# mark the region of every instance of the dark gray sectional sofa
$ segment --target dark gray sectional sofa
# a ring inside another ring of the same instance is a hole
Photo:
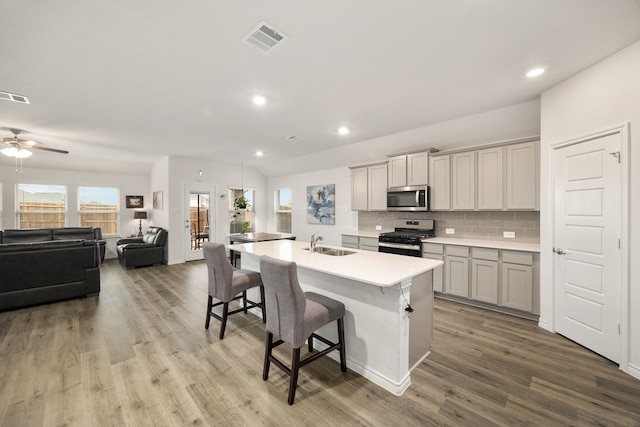
[[[23,230],[8,230],[0,231],[0,311],[83,296],[89,296],[100,293],[100,264],[104,246],[96,237],[102,234],[92,227],[70,227]]]

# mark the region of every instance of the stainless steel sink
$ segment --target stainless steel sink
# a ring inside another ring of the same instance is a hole
[[[316,247],[315,250],[316,253],[328,255],[333,256],[344,256],[352,254],[356,252],[343,249],[332,248],[326,247]],[[309,248],[302,248],[305,250],[309,250]]]

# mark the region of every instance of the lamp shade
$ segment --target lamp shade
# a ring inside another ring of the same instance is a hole
[[[145,211],[135,211],[134,214],[134,219],[147,219],[147,212]]]

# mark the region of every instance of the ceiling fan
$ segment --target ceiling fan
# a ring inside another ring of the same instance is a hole
[[[21,131],[17,129],[8,129],[15,135],[12,137],[7,137],[3,138],[3,142],[4,148],[0,149],[0,152],[6,156],[15,158],[16,168],[16,172],[18,172],[18,159],[20,159],[20,173],[22,173],[22,160],[29,157],[33,154],[31,150],[36,150],[47,151],[64,154],[68,154],[68,151],[59,149],[49,148],[39,146],[40,143],[30,140],[25,140],[18,137]]]
[[[54,152],[64,154],[68,154],[68,151],[59,149],[49,148],[39,146],[40,143],[30,140],[25,140],[18,137],[21,131],[17,129],[9,129],[15,135],[12,137],[6,137],[2,139],[5,147],[0,150],[1,153],[9,157],[13,157],[22,159],[30,157],[33,153],[29,150],[37,150]]]

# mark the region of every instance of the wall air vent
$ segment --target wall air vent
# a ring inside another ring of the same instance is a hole
[[[243,40],[266,53],[271,51],[274,48],[278,46],[287,39],[287,36],[279,31],[273,26],[263,21],[262,21],[252,29],[243,39]]]
[[[27,97],[20,95],[0,91],[0,99],[3,99],[22,103],[27,104],[29,104],[29,101]]]

